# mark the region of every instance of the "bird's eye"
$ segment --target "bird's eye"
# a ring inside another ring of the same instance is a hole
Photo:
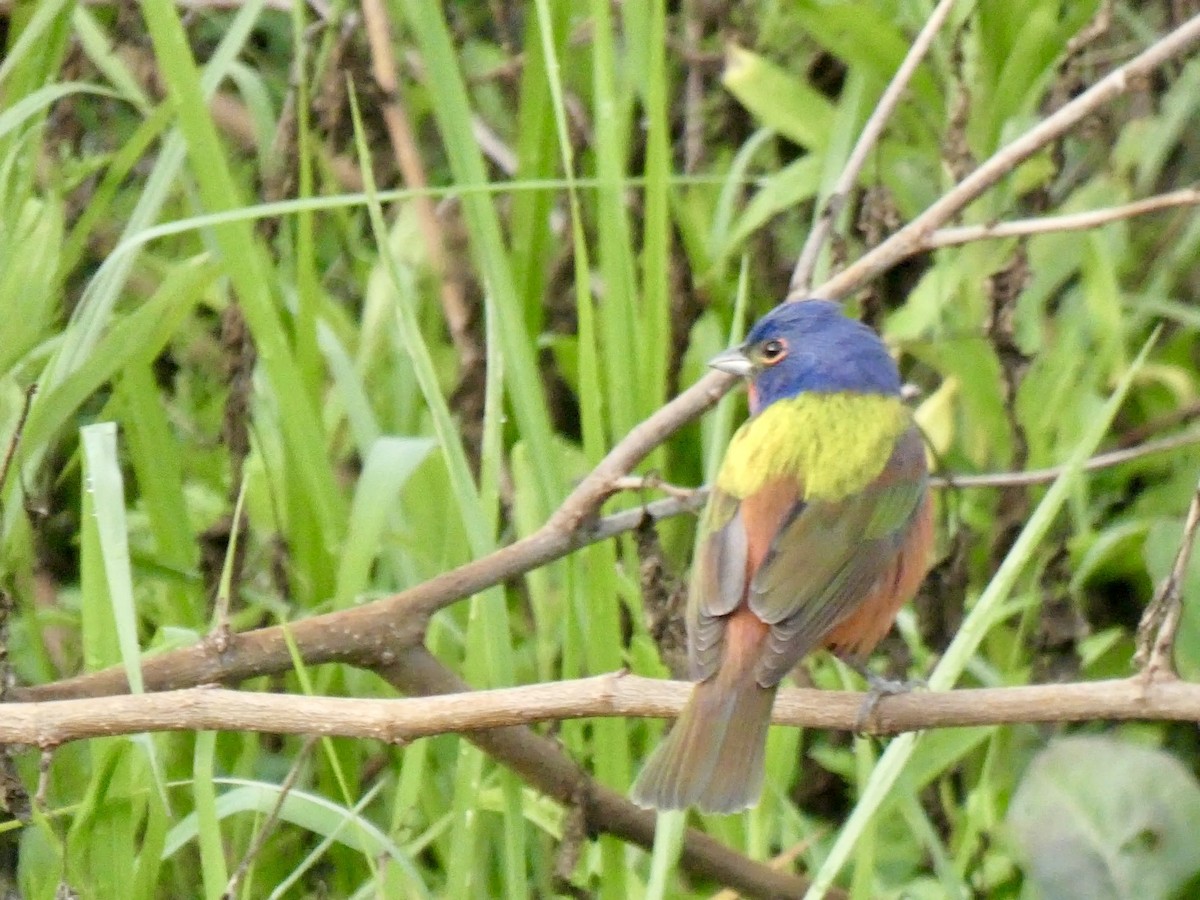
[[[779,362],[787,355],[788,349],[787,342],[782,339],[772,339],[763,343],[760,350],[760,355],[764,364],[769,365],[773,365]]]

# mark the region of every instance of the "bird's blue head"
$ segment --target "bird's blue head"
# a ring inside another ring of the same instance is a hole
[[[756,413],[777,400],[794,397],[804,392],[827,393],[841,392],[898,395],[901,385],[897,367],[880,338],[867,326],[843,315],[840,304],[824,299],[782,303],[756,323],[741,346],[718,355],[708,364],[720,370],[749,378],[751,382],[751,410]]]

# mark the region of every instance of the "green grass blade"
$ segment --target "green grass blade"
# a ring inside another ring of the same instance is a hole
[[[95,533],[95,545],[103,569],[105,593],[111,605],[107,611],[108,623],[104,622],[97,609],[93,618],[96,628],[110,627],[116,636],[120,658],[133,693],[140,693],[144,690],[140,661],[136,611],[129,561],[128,533],[125,517],[124,483],[118,459],[116,423],[106,422],[81,428],[81,441],[84,469],[85,508],[89,510]]]
[[[66,83],[57,85],[51,85],[38,89],[0,113],[0,139],[2,139],[51,106],[68,97],[84,94],[98,96],[119,97],[116,93],[110,90],[80,83]]]
[[[194,754],[192,794],[195,811],[189,818],[194,822],[193,828],[200,850],[202,884],[206,900],[220,900],[228,881],[228,874],[215,785],[215,756],[217,735],[213,732],[201,732],[196,735]],[[174,852],[175,835],[183,823],[168,834],[162,857],[167,858]]]
[[[660,812],[657,816],[652,855],[650,876],[645,895],[645,900],[663,900],[667,895],[668,879],[678,860],[682,847],[684,833],[687,827],[687,811]]]
[[[212,234],[221,254],[223,269],[231,280],[256,345],[259,357],[281,410],[279,421],[284,440],[287,467],[295,476],[287,479],[290,538],[295,546],[294,559],[303,566],[306,578],[295,580],[315,599],[326,599],[333,591],[331,548],[340,545],[344,516],[343,501],[336,487],[317,412],[296,360],[285,339],[286,332],[269,285],[274,283],[264,251],[247,223],[233,222],[212,227]],[[230,210],[243,205],[204,96],[204,90],[186,36],[173,4],[165,0],[151,0],[141,6],[168,88],[177,106],[177,122],[183,136],[202,202],[210,210]]]
[[[545,398],[536,362],[536,336],[528,335],[496,209],[489,195],[468,189],[462,196],[463,214],[471,240],[471,250],[486,291],[497,305],[501,339],[505,357],[509,399],[523,440],[528,442],[536,464],[544,476],[539,489],[544,511],[549,513],[566,487],[560,475]],[[482,155],[471,131],[471,109],[441,4],[424,0],[404,0],[403,7],[420,47],[428,73],[427,84],[456,183],[470,189],[487,183]]]
[[[43,0],[34,7],[34,12],[25,23],[19,37],[10,46],[5,48],[4,60],[0,60],[0,86],[4,84],[30,54],[45,54],[47,35],[54,27],[54,20],[60,17],[73,0]]]
[[[87,286],[79,303],[72,312],[63,343],[40,380],[42,389],[56,386],[88,357],[104,329],[124,287],[136,257],[129,252],[113,252],[101,265]],[[186,152],[185,143],[179,133],[173,133],[163,146],[132,210],[127,216],[118,249],[136,235],[153,224],[170,195],[178,189],[178,177]],[[263,6],[263,0],[249,0],[233,19],[203,73],[201,84],[204,97],[211,96],[241,49]],[[209,115],[204,107],[203,116]]]
[[[668,292],[671,245],[671,224],[669,218],[669,193],[672,173],[670,115],[668,107],[669,80],[665,57],[667,41],[665,0],[656,0],[644,6],[645,27],[639,30],[648,53],[642,101],[646,116],[645,209],[642,233],[640,314],[633,346],[639,348],[637,419],[646,418],[666,400],[668,362],[673,342],[671,323],[672,304]],[[647,459],[647,466],[660,466],[663,453],[654,453]]]
[[[334,608],[346,608],[367,587],[371,566],[379,552],[389,515],[394,511],[398,495],[412,473],[428,455],[435,445],[432,440],[421,438],[381,437],[369,450],[358,481],[351,509],[345,549],[340,560],[334,598]]]

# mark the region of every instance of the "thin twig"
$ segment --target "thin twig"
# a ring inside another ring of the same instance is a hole
[[[1200,483],[1198,483],[1190,504],[1180,542],[1171,571],[1147,607],[1139,624],[1137,636],[1137,649],[1134,660],[1147,681],[1161,676],[1174,677],[1175,673],[1172,654],[1182,612],[1182,594],[1200,521]]]
[[[593,534],[604,533],[606,537],[617,533],[614,529],[625,526],[636,527],[634,516],[651,515],[655,520],[698,509],[708,495],[707,485],[691,488],[664,484],[651,478],[619,478],[615,483],[621,490],[662,490],[679,503],[673,507],[669,501],[660,501],[626,513],[617,514],[600,519]],[[931,476],[930,483],[934,488],[959,489],[1017,487],[1048,484],[1060,476],[1063,470],[1060,466],[1016,472],[1002,472],[971,474],[944,474]],[[1083,463],[1083,471],[1093,472],[1126,464],[1148,456],[1169,452],[1200,443],[1200,431],[1192,431],[1138,445],[1098,454]]]
[[[1061,473],[1063,467],[1050,467],[1022,472],[988,473],[973,475],[944,475],[931,477],[931,484],[937,487],[958,488],[1009,487],[1028,486],[1053,482]],[[1086,461],[1083,466],[1084,471],[1096,471],[1124,464],[1151,455],[1167,452],[1200,443],[1200,432],[1186,432],[1179,435],[1145,443],[1140,445],[1099,454]]]
[[[470,121],[472,134],[485,157],[495,164],[500,171],[510,178],[516,178],[519,170],[519,162],[517,154],[481,116],[473,114]]]
[[[51,768],[53,764],[55,746],[43,747],[39,755],[37,788],[33,800],[33,805],[40,811],[44,813],[48,811],[47,801]]]
[[[1143,424],[1123,432],[1116,437],[1117,446],[1121,448],[1128,448],[1142,443],[1152,436],[1159,433],[1188,423],[1200,416],[1200,401],[1195,401],[1153,418]]]
[[[837,181],[825,202],[806,240],[794,269],[789,288],[789,299],[795,299],[808,294],[818,257],[832,229],[834,220],[844,205],[869,155],[875,147],[886,125],[953,6],[956,0],[940,0],[917,36],[865,125]]]
[[[1200,18],[1199,14],[1155,42],[1132,60],[1114,70],[1091,87],[996,153],[904,227],[816,290],[815,295],[834,299],[843,297],[922,248],[931,235],[946,222],[1042,148],[1061,137],[1102,106],[1119,96],[1163,63],[1181,54],[1200,38]],[[805,295],[791,292],[788,299],[801,299]]]
[[[16,424],[8,444],[3,461],[0,465],[0,490],[6,484],[8,474],[17,451],[27,421],[34,397],[37,391],[37,384],[33,383],[26,390]]]
[[[299,777],[318,738],[310,736],[304,743],[294,760],[285,778],[279,786],[275,802],[267,817],[262,823],[252,843],[233,872],[222,895],[222,900],[233,900],[250,866],[265,846],[279,821],[283,805]]]
[[[927,250],[960,245],[982,240],[1035,235],[1095,228],[1112,222],[1173,208],[1200,205],[1200,190],[1188,188],[1117,206],[1077,213],[941,229],[930,235],[920,249]]]
[[[464,371],[474,363],[480,352],[470,333],[470,314],[461,284],[449,267],[445,241],[433,199],[424,192],[428,185],[428,180],[400,88],[388,11],[383,0],[361,0],[363,20],[371,55],[372,73],[386,100],[381,111],[398,166],[407,187],[416,191],[413,201],[431,267],[440,283],[440,297],[447,328]]]
[[[624,476],[614,481],[614,489],[621,491],[660,491],[672,497],[683,500],[690,499],[697,489],[670,484],[654,474],[645,476]]]
[[[1089,45],[1106,33],[1111,25],[1113,14],[1113,0],[1102,0],[1102,3],[1090,23],[1068,41],[1066,51],[1068,59],[1078,54]]]
[[[698,170],[704,147],[703,94],[703,70],[694,57],[699,47],[702,31],[700,19],[701,12],[699,0],[685,0],[681,9],[683,21],[683,60],[688,68],[685,81],[683,115],[684,120],[683,171],[687,174],[693,174]]]

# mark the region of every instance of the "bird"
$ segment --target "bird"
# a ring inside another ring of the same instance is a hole
[[[744,343],[711,359],[710,367],[747,379],[750,415],[731,438],[701,519],[686,611],[687,647],[692,693],[671,731],[649,757],[630,793],[637,805],[662,810],[694,808],[713,813],[733,813],[756,805],[762,791],[766,739],[776,692],[783,677],[806,655],[822,646],[860,668],[925,577],[935,535],[923,439],[902,399],[899,371],[885,344],[870,327],[845,315],[837,301],[811,299],[782,303],[754,324]]]

